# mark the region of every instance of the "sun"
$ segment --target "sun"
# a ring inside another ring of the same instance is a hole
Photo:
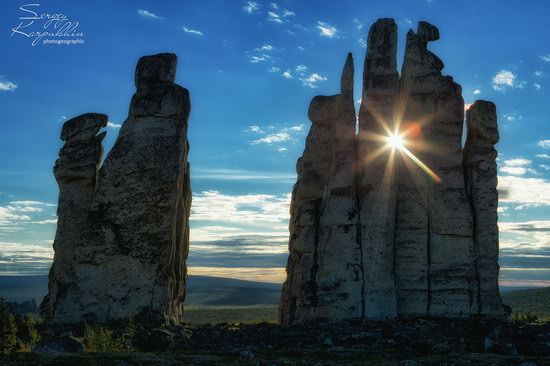
[[[398,134],[391,134],[387,137],[387,141],[389,145],[389,146],[395,149],[403,150],[404,146],[404,141],[402,136]]]

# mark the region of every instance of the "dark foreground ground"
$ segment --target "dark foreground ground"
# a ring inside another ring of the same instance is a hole
[[[323,322],[292,327],[281,327],[270,323],[250,324],[199,324],[176,328],[153,331],[144,343],[155,352],[110,352],[104,353],[82,352],[67,354],[38,353],[34,352],[17,353],[4,358],[3,365],[174,365],[182,364],[195,365],[417,365],[512,365],[517,366],[550,365],[550,323],[539,321],[530,322],[520,321],[506,323],[471,321],[449,321],[420,319],[383,322],[345,322],[341,323]],[[60,334],[48,342],[65,342],[78,349],[81,339]],[[144,347],[143,341],[137,347]]]

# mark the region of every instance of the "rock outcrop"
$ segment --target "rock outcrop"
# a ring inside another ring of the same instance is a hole
[[[54,260],[49,275],[49,286],[48,293],[40,307],[41,314],[52,314],[57,303],[66,296],[69,287],[75,279],[74,268],[74,254],[79,242],[80,234],[85,226],[89,215],[89,210],[96,186],[97,175],[103,151],[102,142],[107,132],[99,133],[100,129],[107,126],[108,116],[103,114],[88,113],[73,118],[64,123],[60,138],[64,143],[54,167],[54,175],[59,186],[59,195],[57,213],[58,218],[56,235],[54,242]]]
[[[496,159],[498,154],[494,146],[499,141],[496,107],[493,103],[485,101],[476,101],[467,111],[467,118],[468,134],[464,150],[464,156],[466,187],[472,210],[474,222],[474,229],[473,236],[476,260],[475,265],[477,292],[477,312],[487,316],[501,316],[503,307],[498,288],[498,275],[499,271],[498,258],[499,240],[497,220],[498,197],[497,184],[497,168]]]
[[[449,318],[466,318],[477,315],[493,318],[506,318],[507,314],[498,294],[498,242],[495,149],[496,116],[481,101],[476,103],[469,114],[468,141],[463,153],[461,141],[464,121],[464,104],[460,87],[451,77],[442,75],[443,62],[427,48],[428,43],[439,39],[439,30],[429,23],[419,22],[417,33],[409,30],[401,76],[397,73],[397,27],[393,19],[380,19],[370,28],[363,78],[362,101],[355,135],[352,86],[349,57],[344,70],[345,87],[337,96],[313,98],[309,113],[312,124],[303,157],[298,161],[298,180],[294,188],[291,209],[288,276],[283,286],[279,315],[282,324],[292,324],[313,319],[378,319],[427,316]]]
[[[70,223],[72,236],[68,237],[59,225],[55,243],[56,255],[66,257],[72,273],[69,283],[64,286],[64,292],[52,301],[52,288],[59,287],[57,277],[50,276],[49,306],[42,313],[50,323],[64,323],[85,320],[100,322],[137,315],[146,315],[158,321],[180,322],[185,292],[186,270],[185,262],[188,254],[189,227],[188,222],[191,200],[189,175],[187,129],[190,106],[188,91],[175,83],[176,57],[173,53],[141,57],[136,68],[135,81],[137,89],[132,99],[128,118],[122,126],[116,141],[93,181],[91,193],[81,205],[81,216],[87,218],[77,227]],[[66,222],[67,214],[60,209],[59,216],[60,223]],[[57,243],[73,242],[66,250]],[[64,189],[61,184],[60,207]],[[67,156],[68,164],[72,164],[72,156]],[[59,264],[54,260],[53,269]],[[99,156],[95,161],[97,167]]]

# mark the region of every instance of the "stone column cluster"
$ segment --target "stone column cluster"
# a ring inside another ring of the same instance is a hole
[[[49,279],[49,292],[41,306],[41,313],[49,323],[70,323],[84,320],[101,322],[141,315],[160,321],[179,322],[182,315],[187,271],[186,266],[189,244],[189,219],[191,196],[189,174],[187,130],[190,107],[189,91],[175,83],[177,58],[173,53],[141,57],[138,62],[135,75],[136,92],[131,101],[128,117],[122,126],[116,142],[99,169],[104,133],[97,134],[107,123],[107,115],[87,114],[70,119],[63,127],[61,138],[65,142],[54,171],[60,188],[58,216],[59,222],[54,244],[55,256]]]
[[[491,102],[476,101],[467,112],[468,140],[463,148],[464,103],[460,86],[449,76],[442,75],[443,62],[427,48],[428,43],[439,39],[439,30],[429,23],[419,22],[417,32],[408,31],[401,77],[397,71],[397,27],[393,19],[379,19],[370,29],[363,75],[363,89],[356,133],[353,93],[353,65],[349,54],[343,72],[341,93],[331,97],[316,96],[310,105],[309,116],[312,123],[304,153],[297,163],[298,178],[292,194],[287,279],[283,286],[279,311],[280,323],[292,324],[315,319],[379,319],[427,316],[450,318],[467,318],[475,315],[504,319],[508,316],[498,292],[498,243],[495,145],[498,140],[495,106]],[[388,138],[391,134],[403,138],[403,146],[390,146]]]

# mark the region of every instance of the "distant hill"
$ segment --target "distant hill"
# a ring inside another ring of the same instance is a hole
[[[187,287],[186,307],[228,307],[251,306],[274,306],[278,304],[281,286],[280,284],[267,283],[206,276],[189,276]],[[0,276],[0,296],[9,301],[27,301],[33,299],[39,304],[47,292],[47,276]],[[504,303],[512,307],[514,312],[530,310],[550,317],[550,287],[546,288],[513,290],[509,288],[501,288],[501,292]]]
[[[248,281],[225,278],[202,276],[188,276],[186,306],[243,306],[266,305],[276,305],[279,300],[281,285],[279,284]],[[20,302],[34,299],[39,304],[47,292],[47,276],[0,276],[0,296],[7,300]]]
[[[513,312],[529,311],[529,310],[545,316],[550,316],[550,287],[542,288],[502,292],[501,296],[505,304],[512,307]]]

